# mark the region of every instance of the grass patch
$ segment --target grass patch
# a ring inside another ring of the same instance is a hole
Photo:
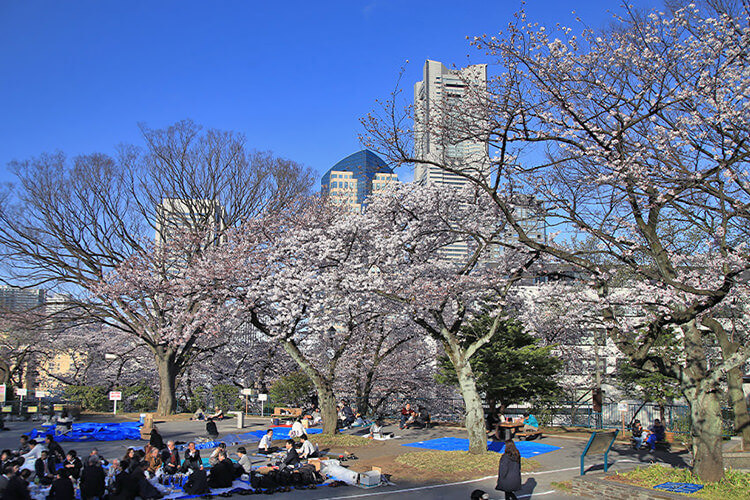
[[[571,481],[563,481],[561,482],[552,482],[550,483],[551,487],[557,491],[559,491],[567,493],[571,493],[572,491],[572,486]]]
[[[309,435],[310,440],[320,448],[350,448],[368,446],[372,444],[374,441],[365,437],[342,434],[331,435],[323,434]]]
[[[471,454],[466,451],[425,451],[423,452],[410,452],[396,457],[395,462],[399,464],[422,470],[444,473],[464,473],[469,472],[489,475],[497,473],[500,455],[494,452],[487,452],[481,455]],[[521,468],[524,473],[536,470],[541,467],[540,463],[534,460],[522,458]]]
[[[750,473],[731,470],[726,471],[725,478],[717,483],[704,483],[688,469],[675,468],[658,465],[651,466],[620,474],[615,474],[611,479],[649,488],[665,482],[684,482],[704,485],[703,489],[689,496],[714,500],[745,500],[750,498]]]

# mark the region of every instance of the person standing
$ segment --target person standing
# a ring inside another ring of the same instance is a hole
[[[495,489],[504,492],[506,500],[516,500],[517,498],[514,492],[521,488],[521,458],[520,453],[512,440],[505,441],[505,449],[499,463],[497,484]]]

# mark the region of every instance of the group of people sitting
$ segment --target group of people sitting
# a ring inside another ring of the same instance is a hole
[[[419,429],[423,429],[430,426],[431,422],[431,418],[425,406],[422,406],[418,408],[412,408],[411,403],[407,403],[400,409],[400,420],[399,429],[410,429],[414,428]]]
[[[510,437],[505,435],[507,431],[502,424],[511,422],[517,425],[524,424],[520,431],[526,433],[530,432],[535,433],[539,430],[539,423],[536,417],[528,411],[523,413],[523,417],[514,419],[513,417],[505,416],[501,410],[489,413],[485,418],[487,436],[496,441],[504,441]]]
[[[633,444],[636,449],[648,447],[650,451],[654,452],[657,442],[665,441],[666,433],[666,429],[659,419],[655,419],[653,424],[648,429],[644,429],[639,419],[635,419],[631,427]]]

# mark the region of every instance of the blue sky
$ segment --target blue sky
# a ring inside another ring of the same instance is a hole
[[[375,100],[389,97],[401,67],[409,60],[403,82],[410,98],[413,83],[421,78],[422,65],[427,58],[461,66],[486,61],[468,46],[465,36],[495,32],[505,27],[521,4],[519,0],[455,1],[353,0],[333,2],[186,1],[28,1],[0,0],[0,183],[13,180],[7,162],[61,149],[70,156],[97,151],[111,154],[118,143],[140,143],[137,123],[160,128],[186,117],[206,126],[243,132],[250,146],[304,163],[321,174],[334,163],[361,148],[358,141],[359,119],[375,107]],[[608,22],[608,9],[617,9],[618,1],[529,0],[526,7],[530,18],[552,27],[556,22],[572,24],[574,9],[592,28]],[[632,0],[633,4],[650,7],[661,4],[654,0]]]

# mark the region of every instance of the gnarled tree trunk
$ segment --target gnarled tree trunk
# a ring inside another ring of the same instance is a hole
[[[455,369],[461,393],[465,403],[465,424],[469,440],[469,453],[480,454],[487,451],[487,437],[485,431],[484,413],[481,398],[478,392],[473,371],[460,346],[445,344],[445,350]]]

